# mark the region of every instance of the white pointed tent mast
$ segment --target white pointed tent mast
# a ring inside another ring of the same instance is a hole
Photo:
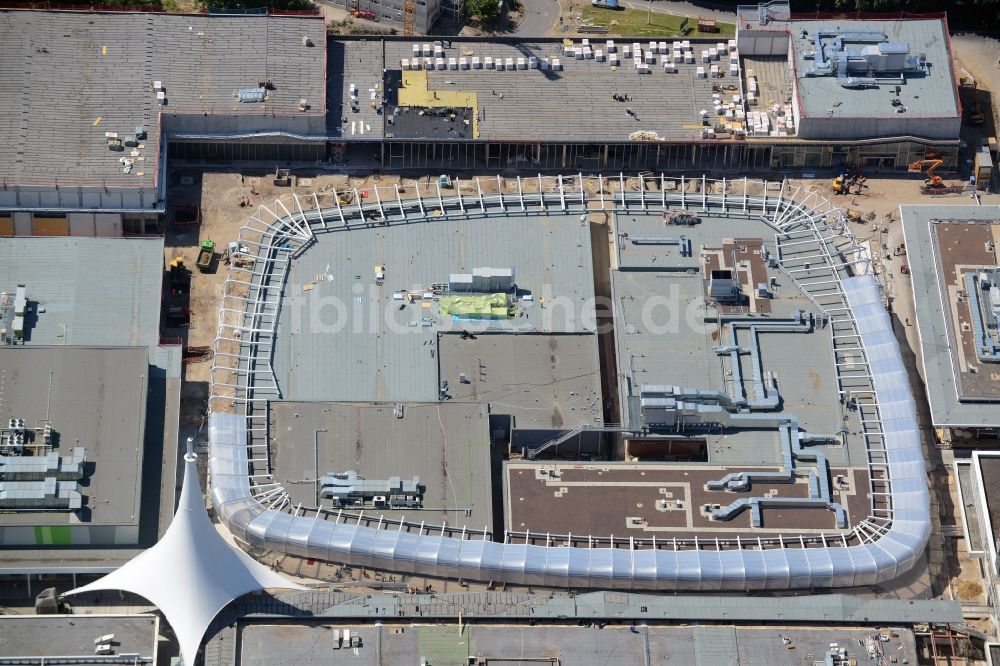
[[[193,665],[204,634],[214,617],[231,601],[248,593],[268,588],[308,589],[286,579],[253,559],[224,540],[211,523],[206,512],[197,475],[196,457],[189,438],[187,452],[184,457],[185,471],[179,504],[171,525],[158,543],[113,572],[92,583],[68,592],[69,595],[86,592],[112,590],[126,591],[147,599],[160,609],[176,635],[185,665]]]

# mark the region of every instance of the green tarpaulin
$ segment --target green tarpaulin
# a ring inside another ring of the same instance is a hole
[[[502,293],[489,294],[447,295],[440,297],[439,302],[441,314],[464,319],[487,319],[510,318],[514,316],[514,308],[509,304],[507,295]]]

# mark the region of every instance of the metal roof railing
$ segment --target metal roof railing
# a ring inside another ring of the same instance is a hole
[[[211,497],[220,518],[238,540],[254,548],[334,562],[441,577],[576,587],[729,590],[841,587],[878,584],[907,571],[921,556],[929,535],[929,498],[914,402],[900,353],[866,256],[844,222],[843,214],[823,197],[780,182],[660,176],[660,190],[629,189],[623,173],[618,178],[536,177],[497,182],[498,192],[484,192],[482,180],[453,181],[454,194],[445,197],[438,180],[415,184],[404,199],[399,185],[367,187],[371,195],[365,202],[353,188],[343,205],[338,191],[302,198],[295,194],[258,209],[241,230],[239,243],[252,263],[234,267],[225,283],[213,364],[209,422]],[[859,410],[866,444],[872,501],[871,515],[848,531],[817,535],[791,533],[765,537],[617,538],[611,535],[559,535],[507,532],[502,542],[492,541],[488,531],[358,516],[356,520],[327,520],[320,509],[294,506],[269,467],[268,402],[282,397],[269,360],[289,263],[315,243],[315,234],[345,232],[359,226],[428,223],[447,216],[582,214],[595,210],[666,211],[677,207],[763,219],[775,230],[781,268],[803,289],[830,322],[840,395]],[[692,180],[698,180],[697,192],[688,192]]]

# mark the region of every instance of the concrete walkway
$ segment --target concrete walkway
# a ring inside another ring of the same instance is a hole
[[[561,8],[558,0],[520,0],[523,12],[523,18],[521,22],[515,29],[512,34],[521,37],[542,37],[549,34],[561,13]]]
[[[736,19],[735,11],[729,11],[718,9],[705,8],[692,3],[676,0],[652,0],[652,12],[697,18],[714,18],[718,21],[730,23],[735,23]],[[649,2],[640,0],[622,0],[622,4],[632,9],[645,10],[649,9]]]

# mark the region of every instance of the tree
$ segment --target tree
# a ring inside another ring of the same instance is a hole
[[[496,18],[500,14],[501,4],[500,0],[466,0],[465,7],[470,14],[475,18],[481,21],[486,22]]]

